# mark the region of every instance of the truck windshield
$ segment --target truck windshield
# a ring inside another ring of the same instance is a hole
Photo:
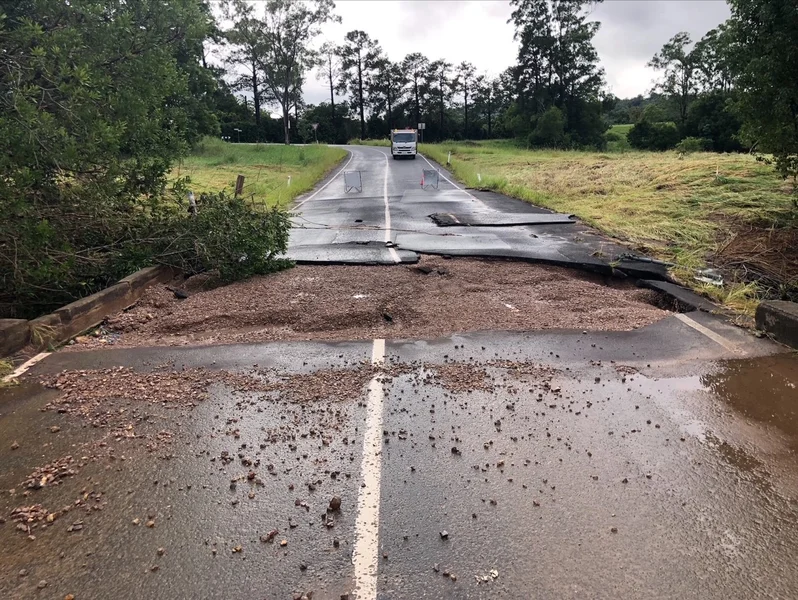
[[[411,142],[415,142],[416,138],[415,133],[411,132],[402,132],[398,133],[393,133],[393,141],[403,143]]]

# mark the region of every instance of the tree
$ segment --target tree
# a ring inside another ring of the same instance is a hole
[[[402,63],[402,70],[408,79],[416,124],[421,122],[421,104],[426,98],[428,92],[427,77],[430,68],[430,64],[428,59],[420,53],[411,53],[406,56]]]
[[[562,111],[556,107],[552,106],[538,118],[535,128],[530,137],[530,143],[533,145],[554,148],[561,147],[565,141],[565,120]]]
[[[135,270],[152,247],[151,241],[177,203],[160,201],[172,163],[203,135],[218,133],[218,121],[208,112],[213,103],[214,74],[202,66],[202,44],[214,26],[207,5],[192,0],[107,2],[100,0],[29,0],[3,3],[0,25],[0,218],[0,316],[32,316],[96,290]]]
[[[430,87],[434,87],[434,94],[437,98],[438,106],[439,126],[438,137],[439,141],[445,139],[444,126],[444,117],[446,101],[451,98],[453,87],[453,83],[448,75],[449,71],[452,67],[452,64],[442,59],[439,59],[430,64],[429,77],[430,75]]]
[[[329,42],[325,42],[320,49],[318,57],[319,78],[324,79],[329,86],[330,94],[330,113],[332,122],[336,123],[335,102],[334,90],[338,87],[341,74],[341,65],[336,46]]]
[[[697,94],[696,57],[687,49],[692,43],[690,35],[686,32],[680,32],[668,41],[662,48],[649,62],[647,66],[664,72],[662,81],[655,87],[675,101],[678,108],[680,125],[683,127],[686,121],[690,102]]]
[[[593,39],[601,24],[589,20],[586,7],[597,2],[589,0],[511,0],[513,11],[510,19],[515,27],[515,38],[521,42],[518,54],[518,62],[512,73],[515,82],[515,105],[507,114],[518,136],[524,137],[536,125],[537,117],[551,106],[559,108],[564,115],[566,132],[575,145],[594,145],[604,140],[594,133],[602,126],[600,92],[604,81]]]
[[[368,83],[369,95],[373,112],[377,114],[384,112],[388,131],[393,129],[394,109],[404,94],[406,81],[400,65],[392,62],[385,56],[380,56],[375,60],[373,72]]]
[[[464,121],[464,138],[468,140],[469,136],[468,104],[469,92],[473,92],[472,86],[474,85],[474,80],[476,69],[473,64],[464,61],[458,65],[456,73],[455,84],[463,93]]]
[[[731,32],[726,24],[722,24],[707,32],[703,38],[697,42],[691,54],[694,60],[699,87],[706,92],[730,92],[733,86],[734,78],[731,68],[730,53],[732,49]]]
[[[225,16],[232,21],[232,26],[223,33],[229,46],[226,63],[235,69],[243,69],[244,73],[239,73],[232,83],[233,89],[237,91],[246,90],[252,93],[256,129],[260,127],[262,102],[259,69],[259,65],[262,61],[261,53],[264,52],[261,20],[256,18],[254,5],[243,0],[234,0],[224,6]]]
[[[368,34],[359,30],[354,30],[346,34],[344,43],[338,50],[342,66],[342,76],[339,86],[342,91],[347,90],[352,98],[352,104],[358,109],[361,127],[360,139],[365,139],[366,135],[365,117],[364,113],[366,101],[365,92],[365,83],[369,78],[375,62],[381,52],[377,40],[372,40]]]
[[[774,155],[777,169],[785,177],[793,177],[794,188],[798,191],[798,82],[795,67],[798,62],[798,48],[794,42],[798,37],[798,4],[781,0],[729,0],[732,14],[729,23],[733,45],[731,52],[732,68],[736,75],[737,107],[743,121],[743,134],[761,149]]]
[[[264,18],[261,22],[262,50],[257,61],[263,76],[263,80],[281,109],[282,113],[285,145],[290,143],[290,109],[295,106],[298,90],[297,85],[301,82],[302,74],[317,61],[309,46],[313,38],[319,34],[321,25],[330,21],[341,21],[333,12],[335,6],[333,0],[266,0]]]

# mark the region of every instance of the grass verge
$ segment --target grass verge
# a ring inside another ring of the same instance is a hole
[[[204,192],[234,191],[236,179],[239,174],[245,176],[244,197],[273,206],[288,207],[295,197],[309,190],[342,160],[347,154],[345,150],[322,145],[293,146],[257,144],[234,144],[211,138],[205,138],[194,151],[174,168],[171,174],[173,180],[187,177],[187,187],[197,194]]]
[[[696,153],[680,157],[676,152],[657,153],[635,151],[620,153],[524,150],[502,141],[422,144],[420,151],[444,165],[450,150],[452,154],[451,171],[469,187],[493,190],[555,210],[576,215],[581,220],[647,254],[675,263],[674,275],[684,283],[730,307],[751,314],[761,297],[792,297],[798,294],[798,213],[794,207],[792,190],[769,168],[748,155]],[[696,271],[710,265],[723,270],[727,283],[720,287],[695,281]]]

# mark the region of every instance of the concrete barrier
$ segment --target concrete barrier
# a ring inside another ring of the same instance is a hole
[[[775,340],[798,350],[798,303],[783,301],[764,301],[758,305],[755,317],[757,328],[767,333]]]
[[[29,343],[40,349],[65,342],[74,336],[101,323],[107,316],[120,311],[134,304],[151,284],[168,282],[178,274],[173,268],[162,266],[156,266],[142,269],[105,289],[60,308],[50,314],[44,315],[30,321],[15,319],[0,319],[0,358],[16,353]]]

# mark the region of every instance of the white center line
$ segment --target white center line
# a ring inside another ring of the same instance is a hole
[[[377,596],[377,575],[379,560],[379,523],[381,460],[384,392],[379,375],[374,375],[369,384],[368,393],[366,423],[363,446],[363,454],[361,467],[362,485],[359,493],[353,559],[355,582],[355,597],[359,600],[375,600]],[[375,339],[373,343],[372,358],[372,365],[380,365],[384,364],[385,346],[385,339]]]
[[[383,195],[385,215],[385,243],[391,242],[391,221],[388,197],[388,179],[390,164],[387,154],[384,154],[386,162],[385,169],[384,178]],[[389,253],[392,259],[396,263],[400,263],[401,259],[396,251],[393,247],[388,247]]]
[[[686,315],[682,313],[675,313],[674,316],[683,323],[707,337],[732,353],[746,356],[747,352],[736,344],[702,325]]]

